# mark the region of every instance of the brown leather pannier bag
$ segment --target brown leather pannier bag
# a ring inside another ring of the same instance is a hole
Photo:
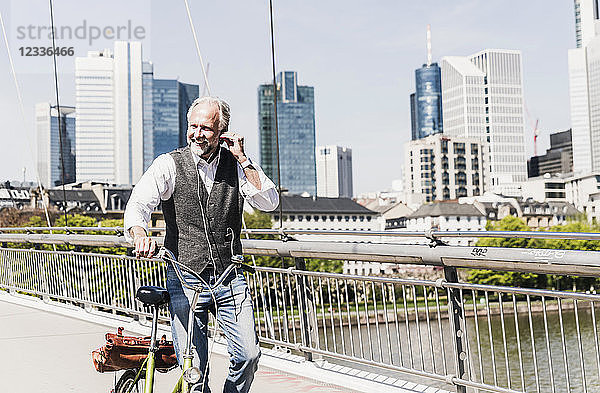
[[[116,371],[127,369],[139,369],[142,365],[148,354],[150,343],[150,337],[122,336],[123,327],[118,327],[118,334],[110,333],[106,333],[106,344],[92,352],[92,360],[97,371],[103,373],[103,372]],[[177,361],[172,341],[167,341],[164,335],[157,343],[158,350],[155,353],[155,366],[157,371],[166,372],[177,365]]]

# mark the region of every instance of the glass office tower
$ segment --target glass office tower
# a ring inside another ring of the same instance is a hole
[[[429,64],[425,64],[420,68],[415,71],[416,92],[414,94],[414,99],[411,94],[411,117],[412,139],[414,140],[423,138],[430,135],[443,132],[442,119],[441,77],[441,73],[440,68],[436,62]]]
[[[182,83],[177,80],[165,79],[154,79],[153,84],[153,136],[154,158],[161,154],[169,152],[179,147],[186,145],[187,113],[189,107],[194,99],[198,97],[199,89],[198,85]]]
[[[278,74],[277,79],[277,112],[279,132],[279,149],[281,164],[281,180],[282,188],[287,189],[290,194],[300,194],[305,193],[316,196],[315,126],[314,107],[314,88],[310,86],[299,86],[297,82],[297,73],[293,71],[285,71]],[[269,84],[259,85],[258,92],[259,131],[261,165],[266,174],[277,184],[277,153],[273,101],[273,86]]]
[[[37,137],[36,141],[37,159],[37,165],[39,176],[43,186],[49,188],[63,184],[63,173],[62,166],[64,162],[64,184],[72,183],[76,181],[76,172],[75,131],[76,124],[75,111],[74,107],[60,106],[60,131],[59,128],[59,121],[57,108],[46,102],[44,103],[38,103],[35,107],[35,120]]]

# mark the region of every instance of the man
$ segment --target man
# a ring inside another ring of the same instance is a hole
[[[228,130],[230,111],[227,102],[215,97],[202,97],[194,101],[188,111],[187,146],[156,158],[133,190],[125,212],[125,226],[128,239],[134,242],[136,256],[151,257],[156,251],[156,244],[147,235],[147,224],[154,208],[161,202],[166,225],[165,247],[175,254],[178,261],[199,274],[206,283],[213,284],[231,262],[231,253],[242,254],[240,235],[244,198],[252,206],[265,211],[272,211],[278,206],[279,198],[273,182],[266,177],[260,167],[249,160],[244,151],[244,138]],[[252,303],[244,276],[234,271],[212,293],[207,289],[201,293],[196,313],[193,343],[196,349],[194,364],[205,374],[208,369],[208,346],[207,333],[208,311],[216,312],[217,321],[226,336],[231,363],[223,392],[247,392],[252,382],[260,354],[254,324]],[[193,293],[182,285],[170,265],[167,272],[167,286],[170,296],[171,327],[176,351],[180,365],[184,362],[180,353],[185,345],[189,307]],[[198,284],[198,279],[186,272],[186,280]],[[205,375],[204,392],[209,392],[208,379]],[[222,147],[220,143],[226,143],[228,148]]]

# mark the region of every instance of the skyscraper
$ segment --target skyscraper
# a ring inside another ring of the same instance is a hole
[[[430,135],[443,132],[442,115],[442,106],[441,73],[440,68],[437,63],[432,63],[430,26],[428,24],[427,29],[427,63],[415,71],[415,78],[416,92],[410,95],[411,107],[411,135],[413,140],[423,138]]]
[[[444,57],[441,64],[442,72],[442,91],[444,126],[444,133],[450,136],[476,137],[489,144],[489,163],[490,181],[488,190],[510,196],[518,196],[520,192],[520,183],[527,179],[527,169],[525,153],[523,107],[523,90],[521,66],[521,52],[514,50],[484,50],[468,57]]]
[[[199,89],[198,85],[182,83],[175,79],[155,79],[153,87],[153,149],[153,158],[177,148],[186,145],[187,117],[187,111],[194,99],[198,97]]]
[[[352,159],[352,149],[335,145],[328,145],[326,146],[318,146],[316,154],[317,176],[317,196],[339,198],[339,197],[352,198],[353,194]]]
[[[279,149],[281,164],[281,186],[292,194],[301,194],[305,192],[311,195],[316,195],[317,188],[315,154],[314,88],[310,86],[299,86],[297,82],[297,73],[293,71],[285,71],[279,73],[276,80],[277,84],[277,114],[279,133]],[[274,118],[273,95],[273,86],[269,84],[259,85],[258,92],[259,138],[260,142],[259,147],[262,168],[270,178],[277,182],[277,149]]]
[[[43,186],[48,188],[63,184],[63,173],[62,166],[64,162],[64,184],[72,183],[76,181],[75,157],[75,107],[60,106],[60,131],[59,124],[58,111],[56,107],[52,106],[48,103],[38,103],[35,107],[35,112],[37,159],[37,167],[41,182]],[[62,162],[61,159],[61,139],[62,141]]]
[[[599,18],[598,7],[598,0],[574,0],[575,18],[576,40],[576,47],[579,48],[586,46],[589,41],[596,36],[595,21]]]
[[[153,68],[153,64],[147,60],[142,63],[142,83],[143,105],[143,171],[146,171],[151,164],[154,158],[153,135],[153,83],[154,79]]]
[[[417,135],[416,106],[416,93],[412,93],[410,96],[410,104],[411,126],[411,139],[414,140],[418,139]]]
[[[570,103],[573,152],[573,171],[577,174],[586,174],[600,169],[600,114],[598,110],[600,106],[600,36],[596,34],[596,25],[598,21],[598,0],[575,0],[576,36],[576,42],[577,48],[568,50]]]
[[[91,180],[123,184],[134,184],[141,176],[152,150],[151,121],[144,123],[144,114],[150,114],[152,109],[144,105],[144,99],[149,102],[152,93],[145,89],[151,89],[152,64],[142,61],[142,43],[115,41],[113,54],[109,49],[88,52],[88,56],[76,58],[76,125],[77,179],[81,181]]]
[[[552,174],[562,174],[571,173],[573,169],[572,133],[570,129],[565,131],[550,134],[550,149],[547,150],[545,155],[535,156],[531,157],[528,161],[528,177],[537,177],[547,173]]]

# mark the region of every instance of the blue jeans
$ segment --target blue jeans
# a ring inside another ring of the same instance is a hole
[[[194,354],[193,365],[197,366],[203,374],[208,374],[207,361],[208,355],[208,343],[207,328],[209,311],[216,315],[216,319],[227,340],[227,346],[230,357],[229,371],[223,389],[223,393],[244,393],[249,391],[258,363],[260,353],[253,315],[253,307],[249,289],[244,275],[234,269],[222,284],[210,291],[206,288],[200,293],[195,315],[194,335],[192,343],[195,348]],[[193,291],[183,287],[175,272],[173,267],[169,265],[167,271],[167,288],[170,295],[169,309],[171,316],[171,327],[175,349],[179,365],[183,366],[183,352],[186,344],[189,310],[193,297]],[[187,272],[182,272],[188,282],[195,285],[200,282],[197,278]],[[208,375],[204,377],[205,384],[204,391],[199,384],[194,391],[209,393],[208,380]],[[217,278],[212,274],[203,274],[202,276],[212,287]]]

